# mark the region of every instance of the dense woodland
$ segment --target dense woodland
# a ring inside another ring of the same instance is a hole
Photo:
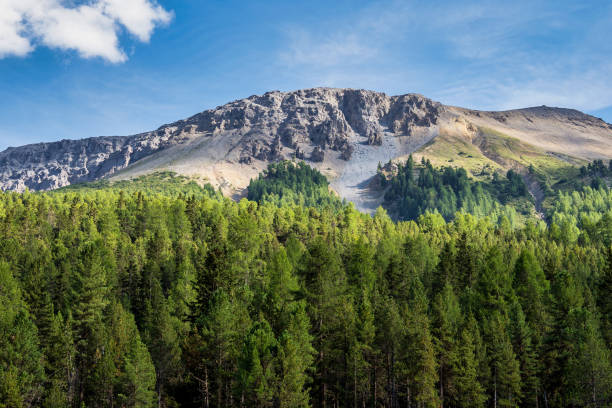
[[[515,225],[520,212],[525,212],[525,202],[529,201],[529,194],[521,176],[512,170],[507,171],[506,177],[500,177],[499,173],[495,172],[490,182],[478,182],[469,178],[465,169],[448,166],[438,169],[434,168],[430,162],[424,160],[416,167],[411,155],[406,162],[397,164],[397,169],[388,180],[383,174],[379,166],[379,177],[386,188],[384,205],[389,208],[402,220],[413,220],[428,212],[438,212],[447,220],[451,220],[458,211],[465,212],[481,217],[487,216],[494,220],[506,217]],[[513,206],[508,204],[514,200]],[[522,199],[522,203],[515,199]]]
[[[277,163],[273,163],[256,179],[251,181],[248,187],[248,199],[260,203],[267,202],[279,205],[290,205],[294,204],[309,207],[341,209],[345,203],[329,191],[329,183],[325,176],[301,161],[296,164],[289,161],[282,161]]]
[[[164,194],[145,183],[142,192],[104,187],[52,193],[0,193],[0,407],[407,407],[612,407],[612,194],[605,187],[558,194],[549,222],[530,220],[515,228],[506,216],[469,215],[468,195],[484,198],[459,170],[422,170],[423,177],[441,177],[463,204],[450,206],[444,192],[427,208],[439,210],[406,222],[393,222],[382,208],[371,217],[346,206],[313,206],[311,193],[301,196],[312,208],[282,200],[263,183],[255,201],[232,202],[207,189],[186,194]],[[276,167],[288,181],[293,168],[308,175],[302,184],[311,184],[313,173],[303,167]],[[511,175],[498,181],[512,191],[515,181]],[[450,217],[446,210],[465,210]],[[311,188],[318,194],[323,183]]]
[[[612,159],[607,166],[604,164],[603,160],[595,160],[591,162],[584,166],[580,167],[580,172],[581,176],[589,176],[604,177],[612,175]]]
[[[598,189],[607,185],[604,179],[608,179],[612,177],[612,159],[607,166],[606,166],[602,160],[595,160],[584,166],[580,167],[580,176],[584,178],[585,177],[590,177],[591,181],[590,186],[595,189]]]

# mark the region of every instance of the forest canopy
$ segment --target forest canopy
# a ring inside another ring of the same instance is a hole
[[[342,209],[343,203],[329,188],[329,183],[326,177],[317,170],[309,166],[302,161],[296,163],[289,161],[283,161],[270,164],[267,168],[258,178],[250,181],[247,199],[258,202],[269,202],[279,205],[289,205],[296,204],[308,207]]]
[[[428,212],[436,212],[441,214],[446,221],[451,220],[457,212],[469,213],[481,217],[489,216],[493,221],[505,217],[515,223],[520,214],[529,216],[530,196],[521,175],[510,169],[503,178],[496,171],[488,182],[472,180],[465,169],[448,166],[435,169],[430,162],[424,160],[416,166],[411,155],[405,163],[394,163],[395,168],[390,177],[385,176],[379,167],[378,176],[386,190],[383,205],[401,220],[413,220]]]
[[[470,193],[478,206],[480,198],[505,199],[481,186],[475,185],[459,170],[424,168],[417,179],[399,178],[393,194],[432,188],[449,194],[427,208],[439,210],[410,213],[411,221],[394,222],[381,207],[372,217],[323,197],[328,183],[307,167],[279,164],[256,182],[252,200],[234,202],[215,193],[164,194],[164,189],[78,189],[49,193],[0,193],[0,407],[354,407],[358,406],[459,407],[603,407],[612,405],[612,194],[605,188],[558,194],[547,224],[531,218],[519,225],[460,212],[445,221],[450,193],[462,204],[448,209],[465,208]],[[509,201],[525,194],[511,173],[498,181]]]

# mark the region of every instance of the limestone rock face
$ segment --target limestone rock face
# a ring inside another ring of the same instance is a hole
[[[101,137],[78,140],[64,140],[52,143],[41,143],[15,148],[10,148],[0,153],[0,189],[7,190],[23,191],[27,188],[31,190],[49,190],[75,183],[95,180],[112,174],[136,161],[170,145],[181,141],[183,137],[161,130],[154,132],[126,137]]]
[[[0,154],[0,189],[22,191],[28,188],[32,190],[50,190],[74,183],[90,181],[110,176],[144,158],[167,148],[202,138],[218,138],[230,134],[239,136],[239,143],[230,147],[223,155],[240,164],[250,165],[257,161],[269,162],[291,157],[309,157],[314,161],[323,161],[326,151],[345,161],[349,161],[355,148],[351,142],[358,136],[371,145],[382,145],[383,130],[390,130],[397,134],[409,135],[415,128],[434,125],[443,106],[419,95],[389,96],[379,92],[347,89],[316,88],[284,93],[276,91],[236,101],[195,115],[187,119],[163,126],[155,131],[132,136],[91,138],[80,140],[67,140],[51,143],[43,143],[8,149]]]
[[[161,170],[168,170],[205,180],[238,198],[250,181],[271,162],[286,159],[305,160],[329,177],[333,188],[342,196],[358,202],[363,196],[362,191],[376,172],[377,163],[403,157],[419,149],[441,134],[460,137],[471,143],[478,128],[492,129],[548,152],[585,159],[612,158],[612,126],[601,120],[574,110],[543,107],[501,112],[484,112],[443,105],[417,94],[390,96],[380,92],[350,89],[315,88],[288,92],[275,91],[235,101],[197,114],[189,118],[165,125],[154,131],[131,136],[102,137],[37,144],[8,149],[0,153],[0,190],[50,190],[74,183],[91,181],[106,177],[127,178]],[[376,200],[367,205],[376,206]]]
[[[312,153],[310,160],[314,162],[321,162],[324,160],[325,156],[324,152],[321,148],[320,146],[316,146]]]
[[[276,91],[267,93],[261,96],[252,96],[196,115],[184,121],[178,122],[172,125],[179,129],[189,126],[195,126],[197,132],[210,136],[227,131],[238,131],[247,136],[245,143],[241,148],[243,156],[251,156],[264,161],[279,155],[279,144],[294,150],[301,144],[319,146],[324,150],[329,149],[342,153],[349,148],[348,139],[355,135],[359,135],[368,139],[371,144],[382,144],[382,129],[394,127],[394,132],[408,134],[415,127],[428,127],[436,123],[438,115],[442,109],[442,105],[419,95],[406,95],[398,97],[391,97],[379,92],[345,89],[316,88],[286,93]]]

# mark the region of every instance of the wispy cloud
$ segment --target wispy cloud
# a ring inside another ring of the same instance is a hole
[[[281,52],[281,62],[290,65],[300,75],[315,82],[334,78],[334,84],[352,86],[354,78],[371,78],[366,82],[392,93],[418,91],[447,103],[485,109],[501,109],[542,104],[573,107],[585,110],[595,110],[612,105],[612,64],[609,56],[612,48],[604,39],[612,37],[612,5],[599,2],[584,4],[561,0],[556,3],[521,0],[506,4],[495,1],[439,2],[433,4],[414,1],[388,1],[377,3],[348,17],[344,16],[317,26],[294,25],[285,37],[288,51]]]
[[[39,45],[66,50],[75,50],[83,58],[100,57],[112,63],[122,63],[128,58],[119,43],[119,32],[124,29],[142,42],[148,42],[154,30],[157,26],[169,23],[173,15],[164,9],[153,0],[98,0],[70,7],[60,0],[0,0],[0,58],[8,56],[26,56]]]
[[[505,96],[504,108],[513,108],[525,106],[535,101],[540,104],[572,107],[583,110],[596,110],[612,105],[612,85],[607,78],[612,78],[612,64],[602,64],[576,72],[564,73],[560,75],[556,73],[548,74],[544,72],[523,84],[516,83],[511,86],[502,86],[499,91]]]
[[[290,66],[302,65],[335,66],[341,64],[364,62],[376,56],[376,50],[368,44],[364,42],[359,33],[349,31],[335,33],[332,37],[328,38],[303,30],[293,30],[287,34],[289,37],[289,44],[286,50],[281,52],[281,59]]]

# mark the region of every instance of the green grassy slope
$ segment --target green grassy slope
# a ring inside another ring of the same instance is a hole
[[[113,181],[103,180],[87,183],[75,184],[53,191],[57,193],[75,192],[78,193],[99,191],[100,190],[124,191],[128,193],[141,192],[154,193],[158,193],[166,195],[175,196],[182,194],[189,196],[211,196],[218,194],[210,184],[200,184],[197,180],[180,175],[170,171],[165,172],[158,172],[128,180]]]

